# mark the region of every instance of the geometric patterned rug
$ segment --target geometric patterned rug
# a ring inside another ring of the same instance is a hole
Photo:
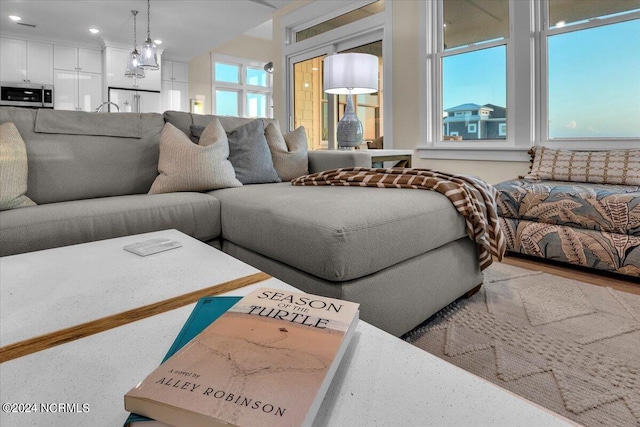
[[[480,291],[470,298],[456,301],[403,337],[406,341],[447,361],[585,426],[640,426],[640,296],[539,272],[531,271],[495,262],[485,273],[485,281]]]

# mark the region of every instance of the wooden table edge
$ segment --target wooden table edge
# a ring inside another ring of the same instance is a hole
[[[200,298],[217,295],[270,279],[271,275],[261,272],[256,273],[168,299],[70,327],[14,343],[0,348],[0,363],[24,356],[111,329],[121,326],[197,302]]]

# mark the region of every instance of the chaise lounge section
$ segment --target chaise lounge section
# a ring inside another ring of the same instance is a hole
[[[431,191],[345,187],[297,187],[288,182],[245,185],[205,192],[147,193],[158,174],[160,136],[166,123],[172,123],[192,139],[191,125],[207,125],[214,117],[175,112],[160,114],[103,114],[55,111],[55,120],[38,120],[37,110],[1,107],[0,123],[15,123],[26,146],[28,162],[28,189],[26,195],[38,205],[0,212],[0,252],[3,256],[85,242],[172,228],[215,246],[240,259],[305,291],[361,303],[361,318],[395,335],[401,335],[419,324],[438,310],[482,283],[476,244],[467,237],[464,220],[445,196]],[[370,166],[371,159],[366,153],[310,152],[305,157],[309,172],[349,166]],[[252,119],[218,118],[227,133],[247,123]]]

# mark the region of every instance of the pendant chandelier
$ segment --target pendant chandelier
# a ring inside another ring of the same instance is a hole
[[[136,34],[137,30],[136,23],[136,16],[139,11],[132,10],[134,21],[134,38],[133,51],[129,55],[127,59],[127,66],[125,72],[125,77],[136,78],[145,78],[144,70],[139,67],[140,55],[137,49],[137,41]]]
[[[158,70],[159,68],[157,57],[157,53],[156,46],[153,42],[150,36],[150,0],[147,0],[148,7],[147,10],[147,38],[143,44],[141,48],[141,54],[139,66],[144,69],[153,70]]]

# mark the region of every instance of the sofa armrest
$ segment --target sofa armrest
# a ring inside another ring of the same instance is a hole
[[[327,170],[348,167],[366,167],[370,168],[372,165],[371,155],[363,151],[355,150],[351,151],[331,150],[321,150],[317,151],[308,151],[309,170],[311,174]]]

